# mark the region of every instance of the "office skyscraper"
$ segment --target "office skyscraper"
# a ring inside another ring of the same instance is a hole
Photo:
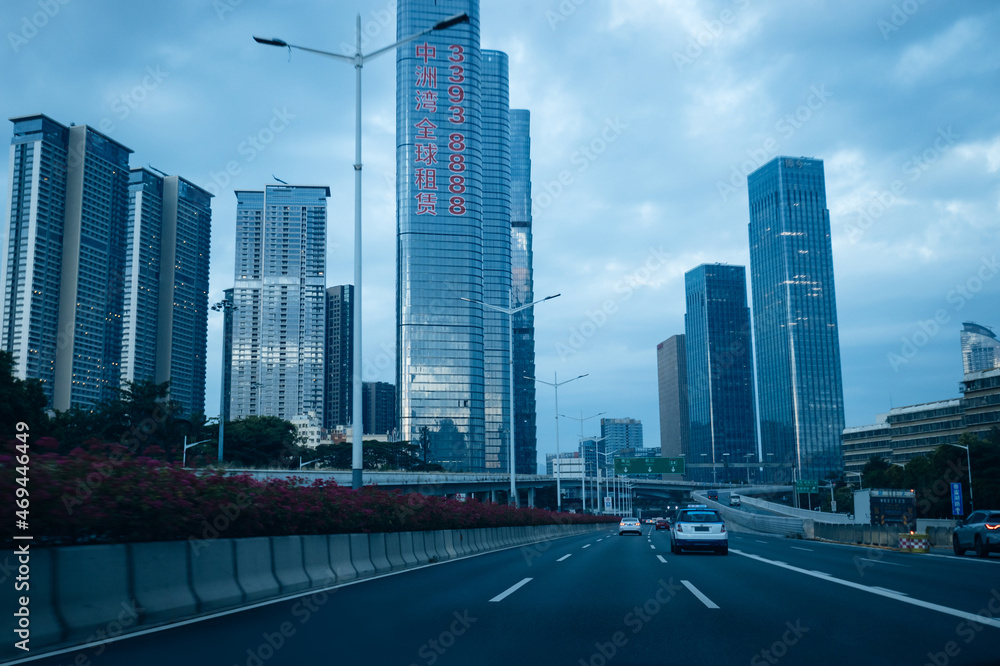
[[[511,276],[513,308],[534,302],[532,260],[530,126],[530,112],[526,110],[510,110],[511,138]],[[516,473],[532,474],[537,472],[536,415],[535,381],[529,378],[535,377],[533,308],[528,308],[513,315],[513,340],[515,436]]]
[[[484,301],[489,304],[506,308],[513,307],[511,284],[511,136],[508,82],[508,61],[506,53],[484,49],[481,53],[482,83],[483,254],[483,279]],[[510,468],[510,400],[512,324],[507,314],[483,307],[484,343],[484,378],[486,439],[485,462],[487,471],[507,472]]]
[[[327,187],[270,185],[262,191],[236,191],[237,205],[235,280],[233,300],[237,308],[234,313],[231,377],[231,416],[236,419],[251,415],[275,416],[288,420],[312,415],[322,419],[324,403],[326,287],[325,283]]]
[[[761,439],[765,461],[794,466],[797,479],[823,480],[827,475],[844,469],[840,441],[844,426],[844,411],[829,213],[826,203],[823,161],[818,159],[777,157],[748,176],[750,224],[749,229],[754,330]],[[780,480],[789,481],[787,473]]]
[[[643,449],[643,434],[641,421],[630,418],[601,418],[601,437],[606,438],[602,446],[609,452],[615,452],[625,449]]]
[[[396,394],[395,387],[391,384],[384,382],[363,382],[363,434],[382,435],[392,434],[395,429],[395,419],[396,409],[395,404]]]
[[[105,399],[116,398],[121,372],[123,282],[128,212],[129,149],[86,125],[66,127],[42,114],[11,118],[14,128],[10,157],[9,220],[7,246],[0,259],[4,282],[0,346],[13,354],[15,373],[19,378],[38,378],[52,407],[61,412],[73,406],[89,407]]]
[[[162,176],[141,167],[130,171],[128,225],[126,236],[125,284],[121,376],[123,382],[153,381],[157,384],[170,381],[170,398],[180,404],[185,414],[204,413],[211,216],[211,194],[178,176]]]
[[[349,425],[352,419],[353,391],[353,331],[354,285],[338,285],[327,289],[326,314],[326,355],[324,427],[328,429]]]
[[[689,450],[689,427],[688,394],[685,334],[672,336],[657,346],[657,358],[661,456],[666,457],[680,457],[682,453],[687,457]]]
[[[691,464],[709,463],[713,469],[693,468],[687,476],[706,482],[727,481],[742,478],[729,464],[756,461],[756,431],[753,386],[752,348],[749,310],[747,306],[745,267],[719,264],[705,264],[685,273],[686,308],[684,345],[686,357],[690,438],[688,458]]]
[[[428,28],[446,18],[466,11],[471,21],[428,34],[397,49],[397,383],[400,437],[416,442],[425,427],[429,437],[432,460],[453,471],[485,471],[484,334],[484,309],[461,299],[484,301],[484,198],[482,89],[478,2],[474,0],[402,0],[397,9],[397,34],[399,39]]]
[[[995,334],[990,328],[971,322],[963,322],[963,328],[960,335],[963,364],[963,373],[968,374],[974,372],[990,370],[1000,367],[1000,343]]]

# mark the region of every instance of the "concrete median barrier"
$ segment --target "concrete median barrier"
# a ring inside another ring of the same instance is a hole
[[[386,533],[372,533],[368,535],[371,560],[378,574],[387,573],[393,569],[386,555]]]
[[[105,630],[117,623],[119,634],[127,626],[138,624],[138,611],[134,599],[130,594],[128,548],[123,545],[93,545],[89,546],[75,546],[58,549],[55,559],[56,595],[58,612],[65,625],[65,639],[79,643],[94,637],[98,629]]]
[[[350,535],[344,534],[339,534],[335,535],[328,535],[329,560],[330,566],[336,576],[338,583],[354,580],[358,577],[358,573],[355,568],[352,562],[350,539]]]
[[[274,568],[275,576],[280,585],[282,595],[308,589],[311,583],[310,579],[305,570],[303,557],[302,536],[291,536],[271,537]]]
[[[244,594],[237,581],[233,539],[216,539],[205,544],[199,541],[187,541],[191,573],[192,590],[198,602],[198,612],[204,612],[237,606],[244,601]]]
[[[362,578],[374,575],[376,571],[371,559],[368,534],[350,534],[351,560],[353,566],[357,573],[358,578]]]
[[[306,535],[301,537],[302,543],[304,570],[309,579],[311,588],[327,586],[337,582],[337,577],[330,564],[329,539],[327,535]]]
[[[137,543],[128,545],[132,568],[132,585],[137,606],[141,609],[140,620],[142,624],[154,624],[193,614],[197,611],[198,603],[189,585],[189,573],[187,543],[182,541],[170,542]]]
[[[399,534],[400,540],[400,552],[406,568],[416,566],[417,560],[414,551],[413,536],[413,532],[403,532]]]
[[[253,537],[249,538],[234,539],[237,580],[245,595],[245,602],[251,602],[276,596],[280,594],[282,588],[274,574],[270,539],[266,537]]]
[[[392,570],[396,571],[405,568],[406,564],[402,556],[401,549],[401,544],[400,533],[385,533],[385,543],[386,557]]]

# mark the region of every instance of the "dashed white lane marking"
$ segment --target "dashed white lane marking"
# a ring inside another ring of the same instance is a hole
[[[526,584],[533,579],[531,578],[524,578],[522,580],[496,596],[490,599],[489,602],[497,602],[501,601]]]
[[[718,609],[719,607],[687,580],[682,580],[681,583],[686,587],[707,607],[711,609]]]

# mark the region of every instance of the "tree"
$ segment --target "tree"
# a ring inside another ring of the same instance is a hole
[[[300,455],[306,455],[313,450],[302,446],[302,438],[298,435],[296,427],[290,422],[274,416],[251,416],[228,422],[225,428],[224,461],[239,466],[273,468],[298,467]],[[209,436],[218,437],[218,424],[205,428]]]
[[[48,418],[45,413],[47,401],[40,381],[35,379],[22,380],[15,377],[13,354],[0,350],[0,432],[4,438],[12,437],[18,432],[15,424],[22,422],[27,424],[29,437],[35,438],[45,434],[48,424]]]

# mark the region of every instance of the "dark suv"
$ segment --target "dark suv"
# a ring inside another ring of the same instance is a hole
[[[959,525],[954,529],[953,538],[953,548],[955,555],[962,556],[966,550],[973,549],[978,557],[987,557],[990,551],[1000,552],[1000,511],[994,510],[980,510],[972,513]]]

